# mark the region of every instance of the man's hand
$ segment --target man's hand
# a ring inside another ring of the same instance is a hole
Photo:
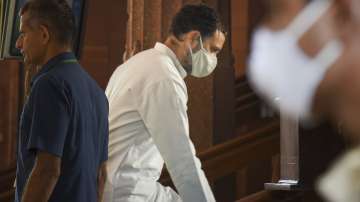
[[[54,189],[61,172],[61,158],[51,154],[42,151],[38,151],[36,157],[35,165],[30,175],[24,190],[22,197],[22,202],[47,202],[49,199]]]

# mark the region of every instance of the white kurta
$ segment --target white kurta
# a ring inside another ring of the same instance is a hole
[[[109,121],[110,127],[108,173],[108,180],[105,195],[106,201],[143,201],[170,202],[174,201],[195,202],[215,201],[214,197],[207,180],[201,168],[201,163],[195,155],[195,150],[189,135],[189,129],[187,113],[187,89],[183,79],[186,73],[173,52],[163,44],[157,43],[155,47],[137,54],[115,70],[110,80],[106,90],[110,108]],[[157,182],[160,176],[164,162],[179,193],[180,197],[170,187],[164,187]]]

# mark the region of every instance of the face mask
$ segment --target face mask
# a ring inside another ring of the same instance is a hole
[[[294,117],[298,117],[302,119],[306,119],[310,117],[312,108],[312,101],[316,90],[323,78],[328,68],[340,57],[342,50],[342,46],[339,41],[335,40],[329,42],[324,47],[315,57],[311,58],[304,53],[302,49],[298,46],[298,41],[305,32],[330,8],[332,1],[316,0],[307,5],[289,26],[281,31],[272,31],[264,27],[260,28],[256,31],[252,42],[251,53],[249,61],[248,77],[255,90],[277,109]]]
[[[200,50],[195,53],[193,53],[193,52],[190,46],[189,46],[191,58],[192,58],[192,69],[190,74],[195,77],[196,77],[200,78],[205,77],[212,73],[215,68],[217,64],[217,58],[215,54],[210,53],[206,50],[204,49],[201,37],[200,35]]]

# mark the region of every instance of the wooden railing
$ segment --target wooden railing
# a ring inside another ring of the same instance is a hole
[[[247,134],[244,134],[232,140],[222,144],[214,146],[208,150],[203,152],[198,155],[202,163],[203,168],[210,182],[214,182],[218,179],[246,168],[250,164],[256,161],[268,160],[279,154],[280,142],[279,130],[280,130],[278,120],[268,124],[267,125]],[[171,185],[171,180],[167,172],[165,170],[160,180],[162,184]]]
[[[247,165],[252,162],[261,159],[268,159],[275,155],[279,153],[279,141],[280,143],[279,134],[279,126],[278,122],[274,122],[264,127],[247,134],[242,135],[242,136],[230,141],[220,145],[215,146],[210,149],[209,150],[199,154],[201,160],[205,171],[207,176],[210,180],[214,180],[220,177],[225,176],[235,171],[239,170]]]

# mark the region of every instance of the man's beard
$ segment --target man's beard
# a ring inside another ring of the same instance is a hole
[[[192,57],[190,51],[189,51],[183,62],[183,66],[186,72],[189,74],[192,72]]]

